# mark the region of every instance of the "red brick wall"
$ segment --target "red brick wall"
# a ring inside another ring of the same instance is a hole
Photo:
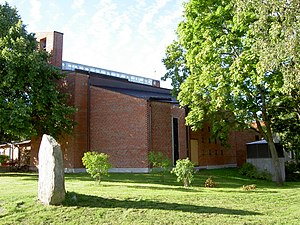
[[[30,161],[30,167],[34,170],[38,165],[38,153],[41,140],[41,137],[33,137],[31,140],[31,144]]]
[[[170,104],[166,103],[156,102],[152,101],[150,104],[151,110],[151,150],[157,152],[161,152],[163,153],[171,159],[172,159],[172,120]]]
[[[198,153],[199,166],[210,166],[232,164],[237,164],[237,166],[241,166],[242,164],[246,162],[246,143],[250,142],[255,140],[256,133],[250,130],[238,131],[234,131],[230,133],[228,142],[231,147],[228,148],[221,146],[219,142],[215,142],[214,138],[211,138],[210,125],[206,123],[201,130],[197,131],[190,131],[190,138],[198,140],[198,146],[199,150]]]
[[[46,48],[45,50],[50,53],[51,53],[52,56],[50,60],[50,63],[55,66],[61,68],[62,64],[63,43],[63,33],[58,32],[54,31],[55,32],[37,32],[35,36],[36,36],[37,41],[40,42],[41,39],[46,39]]]
[[[172,117],[177,118],[178,118],[179,140],[179,157],[182,159],[188,157],[188,152],[187,139],[187,128],[185,125],[185,118],[186,114],[185,113],[185,109],[181,108],[177,105],[172,105],[170,104],[172,115]]]
[[[103,152],[109,154],[112,165],[117,168],[144,168],[148,167],[148,162],[147,157],[149,148],[147,127],[148,125],[148,118],[147,101],[142,99],[137,98],[111,91],[95,87],[91,87],[91,94],[90,129],[90,143],[92,151]]]
[[[79,168],[82,167],[82,161],[83,153],[88,150],[88,109],[89,111],[88,102],[88,96],[89,92],[88,83],[88,76],[83,74],[75,73],[77,74],[69,74],[68,77],[71,81],[70,85],[74,85],[74,90],[72,98],[74,102],[74,106],[78,109],[74,116],[74,119],[77,124],[74,129],[73,134],[68,138],[66,140],[62,145],[64,151],[66,162],[66,166],[69,167]]]
[[[256,141],[256,136],[259,134],[254,131],[250,129],[246,130],[240,131],[236,131],[232,132],[229,141],[229,143],[235,148],[236,152],[237,164],[239,167],[243,165],[246,161],[247,153],[246,147],[246,143]]]
[[[172,146],[172,117],[178,118],[179,140],[179,158],[186,158],[187,155],[186,136],[185,119],[184,121],[185,113],[184,109],[180,109],[179,107],[169,103],[165,103],[152,101],[151,104],[151,150],[158,152],[158,151],[162,152],[166,155],[172,160],[172,155],[173,151]]]
[[[198,131],[190,131],[190,138],[193,139],[198,140],[198,156],[199,166],[211,166],[218,165],[231,164],[235,164],[236,162],[236,153],[234,149],[227,149],[223,147],[211,137],[211,128],[209,124],[204,124],[203,128]]]
[[[62,84],[65,88],[65,92],[70,93],[70,104],[75,106],[78,109],[74,116],[74,120],[77,122],[72,135],[65,136],[60,142],[64,155],[66,168],[83,168],[81,160],[84,153],[89,150],[107,153],[111,156],[111,162],[115,168],[148,168],[148,161],[147,157],[150,150],[162,152],[172,160],[172,118],[178,118],[179,138],[179,158],[186,158],[188,151],[185,122],[185,110],[173,104],[153,101],[149,101],[96,87],[88,85],[89,79],[88,75],[77,73],[70,73]],[[198,140],[198,160],[200,166],[208,166],[230,164],[242,165],[246,160],[246,147],[245,143],[254,141],[256,133],[249,131],[232,132],[229,139],[230,149],[224,148],[210,136],[209,125],[205,124],[202,130],[196,132],[190,131],[190,139],[194,139]],[[36,165],[40,139],[32,139],[31,166]]]
[[[69,104],[74,106],[77,108],[77,112],[75,113],[73,118],[77,124],[74,128],[73,133],[69,135],[64,134],[59,142],[64,156],[64,166],[68,168],[83,168],[82,161],[81,161],[83,154],[88,148],[88,106],[88,76],[81,74],[69,73],[66,79],[61,81],[61,83],[65,92],[70,94]],[[38,152],[40,144],[41,138],[33,138],[31,144],[31,166],[36,166],[38,163]]]

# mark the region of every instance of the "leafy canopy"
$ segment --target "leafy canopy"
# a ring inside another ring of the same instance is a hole
[[[20,140],[45,133],[49,134],[57,138],[60,135],[65,131],[71,131],[74,122],[70,118],[74,111],[74,109],[66,105],[66,96],[59,91],[58,80],[64,77],[61,71],[48,63],[50,55],[48,53],[37,48],[38,44],[33,34],[26,31],[26,28],[16,10],[6,3],[0,6],[0,141]]]
[[[273,139],[276,130],[276,125],[289,118],[299,127],[299,104],[291,104],[288,112],[282,113],[281,107],[292,99],[299,96],[299,52],[300,48],[299,41],[300,18],[299,1],[293,0],[289,1],[273,0],[264,1],[258,0],[243,1],[239,0],[190,0],[185,6],[184,18],[177,28],[178,39],[167,48],[165,63],[171,77],[181,83],[174,72],[179,67],[177,57],[173,57],[181,48],[181,66],[189,71],[189,75],[180,86],[178,100],[182,106],[187,106],[189,111],[186,121],[194,130],[202,127],[204,120],[212,123],[214,135],[225,143],[229,131],[233,128],[240,128],[251,127],[259,132],[268,141],[276,171],[276,179],[278,183],[282,182],[282,175],[279,170],[279,162]],[[287,95],[294,98],[285,99]],[[286,125],[285,129],[291,130]]]

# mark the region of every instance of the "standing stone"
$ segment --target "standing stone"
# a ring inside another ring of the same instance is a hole
[[[43,204],[50,205],[56,205],[60,204],[64,201],[65,197],[64,171],[62,152],[60,146],[53,137],[45,134],[44,133],[41,143],[39,151],[39,170],[38,193],[38,198]]]

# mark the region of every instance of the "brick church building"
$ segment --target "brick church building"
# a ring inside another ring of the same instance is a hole
[[[196,132],[190,130],[185,124],[186,110],[180,107],[168,88],[161,88],[159,81],[109,70],[62,61],[63,41],[63,34],[58,32],[49,32],[45,33],[37,33],[36,36],[41,48],[52,53],[52,64],[62,69],[67,75],[62,84],[70,95],[70,104],[77,108],[74,118],[77,124],[74,128],[73,133],[65,137],[60,143],[63,151],[66,171],[71,172],[78,172],[84,170],[81,160],[85,151],[94,151],[106,153],[110,156],[110,161],[113,166],[112,172],[149,172],[148,155],[150,151],[161,151],[171,159],[174,165],[177,159],[189,157],[199,168],[211,168],[234,167],[242,165],[246,160],[246,143],[257,139],[255,133],[250,131],[232,132],[229,139],[230,149],[225,148],[211,138],[209,124],[204,124],[203,129]],[[30,165],[32,169],[38,167],[38,153],[40,138],[36,138],[31,140],[31,148]]]

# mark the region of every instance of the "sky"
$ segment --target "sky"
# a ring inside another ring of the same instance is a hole
[[[183,8],[182,4],[185,0],[6,0],[8,4],[16,7],[24,23],[27,27],[27,32],[39,32],[56,31],[64,33],[64,37],[63,60],[140,76],[146,77],[158,80],[165,74],[166,70],[161,61],[165,55],[165,49],[176,37],[176,30],[178,23],[182,20]],[[161,82],[161,87],[171,88],[170,81],[166,82]],[[0,0],[0,5],[6,1]]]

